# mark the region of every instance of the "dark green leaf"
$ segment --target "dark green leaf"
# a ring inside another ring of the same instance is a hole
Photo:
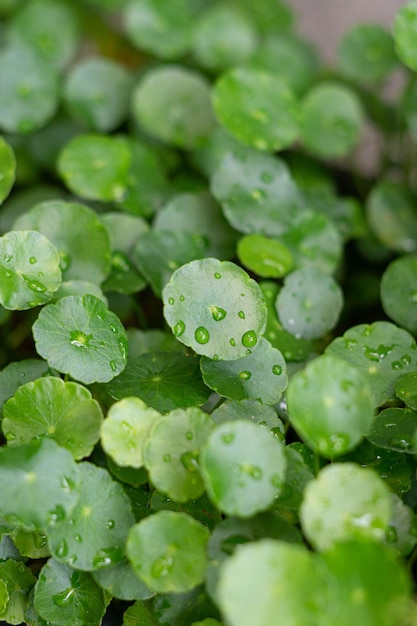
[[[374,445],[398,452],[405,453],[415,454],[414,441],[414,435],[417,429],[417,412],[407,408],[387,408],[380,412],[375,418],[367,434],[367,439]]]

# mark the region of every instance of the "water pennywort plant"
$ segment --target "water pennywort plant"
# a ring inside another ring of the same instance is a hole
[[[299,37],[290,1],[128,0],[0,0],[2,46],[0,50],[0,618],[6,624],[77,626],[146,624],[150,626],[333,626],[411,626],[416,624],[417,486],[417,182],[415,165],[417,132],[417,1],[411,0],[399,10],[391,32],[373,24],[358,24],[343,36],[334,67],[325,67],[313,45]],[[364,164],[357,149],[371,124],[381,147],[376,162]],[[395,71],[403,77],[396,98],[386,99],[385,85]]]

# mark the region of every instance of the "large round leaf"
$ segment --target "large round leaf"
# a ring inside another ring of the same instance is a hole
[[[2,430],[9,444],[27,442],[34,438],[45,436],[52,438],[61,446],[68,449],[76,460],[89,455],[92,451],[100,436],[100,428],[103,417],[100,405],[92,397],[88,389],[76,383],[63,381],[57,377],[49,376],[28,383],[18,388],[14,396],[7,401],[3,409],[3,420],[1,424]]]
[[[260,337],[265,330],[266,316],[266,306],[260,287],[240,267],[231,262],[209,258],[190,262],[177,270],[163,291],[164,315],[174,334],[181,342],[191,347],[198,353],[214,359],[218,358],[230,360],[238,359],[251,352],[257,347]]]
[[[289,146],[297,139],[299,131],[298,125],[299,117],[298,104],[287,83],[283,81],[276,75],[255,69],[237,67],[230,70],[221,76],[213,88],[212,97],[213,106],[217,117],[222,125],[235,137],[243,143],[259,150],[277,151]]]
[[[59,255],[53,244],[43,234],[29,230],[27,231],[11,231],[0,238],[0,303],[7,309],[15,309],[22,310],[31,308],[48,302],[61,283],[61,271],[59,265]]]
[[[59,300],[56,304],[49,304],[42,309],[32,328],[38,353],[46,359],[50,365],[61,372],[70,374],[73,378],[87,384],[94,382],[108,382],[125,368],[127,360],[127,340],[125,331],[118,317],[108,309],[100,299],[91,295],[83,296],[68,296]]]
[[[400,257],[389,264],[382,277],[380,285],[381,296],[381,300],[385,313],[398,324],[412,333],[417,335],[417,257]]]
[[[114,597],[118,599],[130,601],[133,600],[145,600],[150,598],[154,595],[153,591],[149,590],[145,583],[137,577],[130,563],[126,557],[121,561],[114,565],[101,568],[93,571],[92,575],[94,579],[100,586],[103,589]]]
[[[160,511],[133,526],[129,534],[126,547],[127,555],[137,575],[152,589],[158,592],[184,592],[192,589],[201,583],[204,579],[207,561],[206,546],[209,536],[209,532],[207,528],[187,514],[168,511]]]
[[[282,489],[286,466],[286,460],[283,444],[265,428],[245,420],[237,420],[232,422],[227,422],[216,427],[201,450],[200,459],[201,472],[209,497],[221,511],[229,515],[236,515],[240,517],[249,517],[268,508]]]

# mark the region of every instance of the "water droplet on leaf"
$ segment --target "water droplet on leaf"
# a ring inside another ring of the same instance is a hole
[[[230,345],[234,347],[236,346],[236,342],[232,337],[229,341]]]
[[[242,339],[241,337],[242,344],[246,347],[253,347],[257,342],[257,336],[255,332],[256,331],[250,330],[243,334]]]
[[[238,313],[238,317],[241,319],[245,319],[245,313],[243,311],[239,311]]]
[[[183,466],[186,470],[190,472],[194,472],[198,471],[199,467],[197,459],[197,451],[187,451],[182,453],[180,457],[180,461]]]
[[[75,589],[71,587],[59,593],[52,596],[53,603],[60,608],[67,608],[73,602]]]
[[[175,303],[175,299],[171,297],[168,300],[168,304],[173,305]]]
[[[196,329],[195,334],[195,340],[200,344],[205,344],[209,341],[210,337],[208,330],[204,327],[201,326]]]
[[[62,540],[57,547],[56,552],[56,556],[60,558],[67,556],[68,552],[68,546],[65,540]]]
[[[177,337],[181,336],[185,331],[185,324],[183,320],[179,320],[175,325],[173,329],[174,335]]]
[[[35,292],[42,293],[46,292],[46,286],[38,281],[34,280],[27,280],[27,285],[31,290]]]
[[[243,380],[248,380],[251,378],[252,374],[248,371],[243,371],[238,374],[239,378]]]
[[[214,272],[214,277],[215,279],[219,279],[221,278],[221,274],[217,272],[215,274]]]
[[[226,317],[227,313],[223,308],[215,306],[210,306],[210,310],[213,318],[216,321],[220,321],[222,320]]]
[[[167,463],[171,462],[172,460],[172,456],[169,454],[164,454],[163,457],[163,461]]]
[[[235,437],[234,433],[228,432],[230,433],[227,433],[223,434],[221,438],[224,444],[228,445],[234,442]]]
[[[36,258],[32,256],[32,257],[29,258],[30,265],[31,263],[32,265],[36,263],[37,261],[37,259]]]
[[[113,360],[111,360],[109,364],[110,364],[110,367],[113,372],[115,372],[117,368],[117,365],[115,361]]]
[[[172,571],[173,567],[173,560],[171,556],[162,556],[155,560],[152,565],[151,569],[151,573],[154,578],[159,579],[169,575]]]
[[[278,376],[282,374],[282,367],[279,365],[274,365],[272,368],[272,370],[273,374],[278,375]]]

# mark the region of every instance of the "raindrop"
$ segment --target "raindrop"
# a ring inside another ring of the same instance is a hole
[[[241,319],[245,319],[245,313],[243,311],[239,311],[238,313],[238,317]]]
[[[77,533],[77,534],[74,535],[74,538],[77,543],[82,543],[83,540],[81,535]]]
[[[243,345],[248,348],[254,346],[257,342],[257,336],[255,332],[256,331],[250,330],[243,334],[242,338],[241,339]]]
[[[210,310],[214,321],[220,321],[224,319],[226,317],[227,313],[223,308],[215,306],[210,306]]]
[[[163,457],[163,461],[167,463],[171,462],[172,460],[172,456],[169,454],[164,454]]]
[[[30,289],[35,292],[42,293],[46,292],[46,286],[38,281],[34,280],[26,280],[27,284],[29,288]]]
[[[219,279],[221,278],[221,274],[217,272],[215,274],[214,272],[214,277],[215,279]]]
[[[229,341],[230,345],[234,347],[236,346],[236,342],[232,337]]]
[[[173,329],[174,335],[177,337],[181,336],[184,333],[185,329],[185,325],[184,321],[180,320],[175,324],[175,325]]]
[[[248,380],[251,378],[252,374],[248,371],[243,371],[238,374],[239,378],[243,380]]]
[[[194,472],[198,471],[199,467],[198,462],[196,456],[197,453],[194,451],[189,451],[182,453],[180,457],[180,461],[183,466],[186,470],[190,472]]]
[[[13,257],[12,255],[8,254],[4,254],[4,258],[3,256],[5,262],[7,262],[7,263],[12,261]]]
[[[191,431],[187,431],[186,434],[186,438],[189,442],[190,441],[193,439],[193,433]]]
[[[392,370],[402,370],[403,368],[403,363],[402,363],[399,361],[393,361],[391,365]]]
[[[175,299],[171,297],[168,300],[168,304],[173,305],[175,303]]]
[[[110,329],[113,333],[117,333],[118,331],[118,330],[115,324],[110,324]]]
[[[117,368],[117,365],[115,361],[113,360],[111,360],[109,364],[110,364],[110,367],[113,372],[115,372]]]
[[[185,299],[184,295],[180,295],[180,298],[179,298],[182,303]]]
[[[252,198],[256,200],[256,201],[260,203],[264,201],[266,197],[266,194],[264,190],[262,189],[254,189],[251,193]]]
[[[395,448],[401,450],[405,451],[406,450],[410,447],[410,440],[409,442],[406,438],[399,436],[397,436],[390,441],[390,445]]]
[[[90,342],[93,337],[91,334],[87,336],[84,332],[77,330],[70,332],[70,343],[75,346],[79,348],[84,347],[88,347]]]
[[[121,339],[118,343],[119,348],[122,359],[126,357],[126,348],[125,344]]]
[[[5,434],[6,441],[12,441],[16,439],[16,435],[13,432],[9,431]]]
[[[61,592],[52,596],[53,603],[60,608],[65,608],[69,606],[73,602],[75,589],[71,587]]]
[[[120,561],[123,555],[119,549],[115,548],[109,548],[105,549],[103,548],[96,553],[93,559],[93,567],[95,568],[104,567]]]
[[[209,341],[210,337],[208,330],[204,327],[201,326],[196,329],[195,334],[195,340],[200,344],[205,344]]]
[[[249,476],[255,480],[261,480],[263,476],[263,473],[261,468],[260,467],[251,465],[246,470]]]
[[[223,434],[221,438],[224,444],[228,445],[234,442],[235,437],[234,433],[230,432],[228,433]]]
[[[62,540],[57,547],[56,551],[56,555],[58,558],[62,558],[68,555],[68,546],[65,540]]]
[[[32,256],[32,257],[29,258],[30,265],[31,263],[32,265],[36,263],[37,261],[37,259],[36,258]]]
[[[406,366],[411,364],[412,360],[412,358],[408,355],[406,354],[402,356],[400,360],[406,365]]]
[[[113,529],[115,526],[115,521],[113,519],[109,519],[106,524],[106,527],[109,529]]]
[[[274,365],[272,368],[272,370],[273,374],[278,375],[278,376],[282,374],[282,367],[279,365]]]
[[[161,556],[153,562],[151,569],[151,573],[154,578],[159,579],[169,575],[173,568],[173,560],[171,556]]]

